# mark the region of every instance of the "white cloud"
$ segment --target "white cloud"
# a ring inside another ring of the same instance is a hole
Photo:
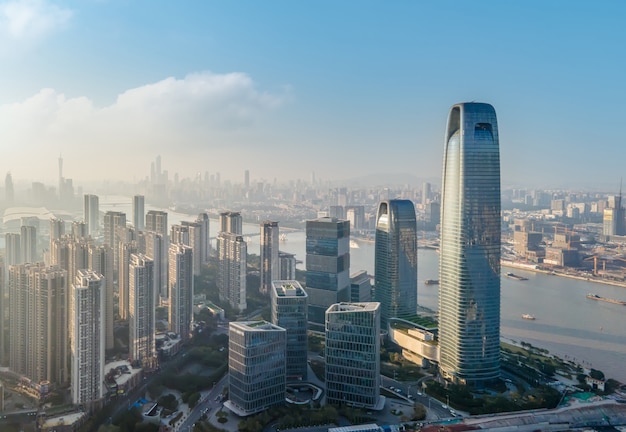
[[[34,165],[40,165],[40,169],[50,172],[55,167],[49,161],[62,151],[67,167],[91,161],[98,162],[85,177],[92,178],[120,177],[106,174],[105,169],[127,170],[141,159],[142,166],[158,152],[171,150],[193,160],[194,151],[222,151],[226,145],[235,148],[246,140],[241,138],[255,129],[264,114],[284,104],[290,95],[287,90],[274,93],[258,90],[250,77],[242,73],[217,74],[205,72],[189,75],[182,79],[171,78],[125,91],[110,106],[98,107],[87,97],[69,98],[54,89],[43,89],[24,101],[0,106],[0,147],[10,149],[0,168],[28,176]]]
[[[0,3],[0,34],[2,38],[14,41],[21,41],[25,40],[30,41],[39,39],[48,35],[56,30],[65,26],[71,18],[73,14],[71,10],[56,5],[45,0],[14,0]]]

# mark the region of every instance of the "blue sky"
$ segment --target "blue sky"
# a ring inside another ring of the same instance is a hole
[[[11,171],[16,179],[55,180],[57,155],[64,154],[66,176],[79,181],[108,178],[139,179],[148,174],[150,161],[161,153],[164,167],[185,177],[198,172],[220,172],[223,178],[241,181],[244,169],[249,169],[253,180],[308,178],[313,170],[322,179],[343,179],[379,173],[404,173],[437,182],[440,178],[445,124],[449,107],[456,102],[476,100],[494,104],[499,121],[503,185],[565,187],[617,188],[623,174],[626,146],[623,129],[626,67],[626,2],[533,1],[515,2],[489,1],[190,1],[186,2],[93,0],[73,1],[37,0],[0,2],[0,172]]]

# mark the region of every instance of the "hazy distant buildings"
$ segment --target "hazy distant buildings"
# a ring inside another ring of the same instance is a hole
[[[153,260],[142,254],[132,254],[130,258],[129,271],[129,311],[128,315],[129,327],[129,354],[131,359],[145,365],[155,356],[155,310],[154,269]]]
[[[445,137],[440,255],[439,320],[440,368],[443,377],[457,383],[479,386],[500,377],[500,254],[501,241],[500,218],[500,168],[498,131],[495,111],[491,105],[480,103],[463,103],[453,106],[449,115]]]
[[[79,270],[74,284],[71,291],[70,302],[70,322],[71,360],[71,387],[72,403],[77,404],[84,404],[88,405],[103,398],[104,394],[104,386],[105,338],[103,321],[104,307],[104,292],[102,276],[90,270]]]
[[[83,211],[84,218],[87,228],[87,234],[94,236],[95,233],[99,231],[100,227],[99,214],[99,197],[96,195],[85,194],[84,197],[84,213]]]
[[[415,315],[417,311],[417,225],[414,204],[409,200],[390,200],[379,203],[376,222],[375,253],[375,293],[376,299],[380,304],[382,322],[385,327],[390,318],[409,318]]]
[[[169,300],[168,304],[169,330],[179,335],[184,342],[190,337],[191,325],[193,317],[193,294],[194,290],[193,273],[193,259],[191,247],[179,244],[172,244],[169,248]]]
[[[350,221],[331,218],[322,218],[306,221],[306,291],[309,297],[309,330],[324,331],[324,323],[326,310],[333,304],[350,300],[350,250],[349,246],[350,228]]]
[[[134,228],[138,231],[143,231],[145,225],[144,221],[145,215],[145,199],[143,195],[135,195],[133,198],[133,224]]]
[[[208,263],[210,255],[211,244],[210,241],[210,223],[209,216],[206,212],[201,212],[198,216],[196,220],[200,227],[200,238],[201,240],[199,249],[197,252],[200,258],[200,262],[204,264]]]
[[[280,277],[279,244],[279,229],[278,222],[272,221],[263,221],[260,227],[260,248],[261,270],[261,284],[260,289],[262,293],[269,293],[272,287],[272,282]]]
[[[15,201],[14,196],[14,187],[12,177],[10,172],[7,172],[6,176],[5,177],[5,202],[7,206],[10,206],[14,205]]]
[[[287,380],[302,381],[307,381],[307,352],[307,333],[308,295],[296,280],[277,280],[272,282],[271,297],[271,315],[272,323],[286,330],[286,372]]]
[[[264,411],[273,406],[285,404],[286,378],[286,330],[265,321],[253,321],[251,322],[230,322],[229,327],[229,400],[223,404],[238,416],[248,416]]]
[[[361,230],[365,228],[365,211],[364,206],[349,206],[346,210],[346,218],[350,223],[351,229],[357,230]]]
[[[342,303],[331,305],[326,312],[325,335],[325,362],[326,403],[337,406],[347,405],[369,409],[381,409],[380,388],[380,303],[371,303]]]
[[[432,188],[431,189],[431,184],[428,182],[424,182],[422,186],[422,195],[421,197],[422,201],[422,205],[426,205],[430,201]]]

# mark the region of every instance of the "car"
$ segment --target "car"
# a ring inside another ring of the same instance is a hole
[[[393,391],[394,389],[395,391],[395,387],[394,386],[390,386],[389,389]]]
[[[442,404],[442,408],[445,409],[449,408],[448,407],[446,404]]]
[[[415,398],[413,396],[409,394],[407,397],[410,399],[411,399]]]
[[[416,393],[420,396],[423,396],[423,393],[419,391]]]
[[[403,391],[399,388],[395,389],[396,393],[400,393]]]

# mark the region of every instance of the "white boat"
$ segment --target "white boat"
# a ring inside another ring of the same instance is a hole
[[[529,314],[522,314],[522,318],[528,320],[534,320],[537,319],[533,316]]]
[[[351,247],[349,248],[360,248],[360,247],[356,241],[354,240],[350,240],[349,246]]]
[[[287,241],[287,235],[284,233],[282,233],[281,235],[280,233],[279,239],[282,243],[283,242]]]

